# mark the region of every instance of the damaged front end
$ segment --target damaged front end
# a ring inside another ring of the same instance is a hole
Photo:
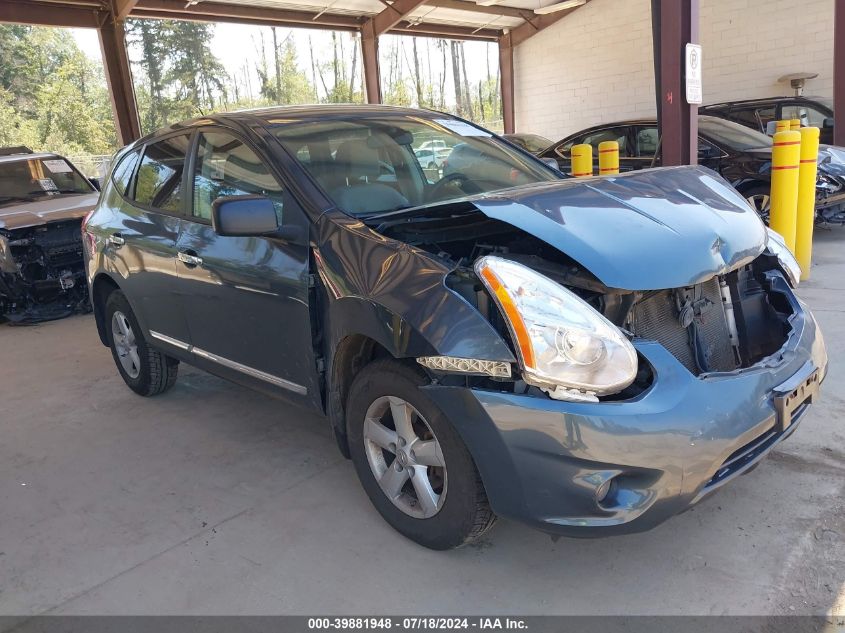
[[[436,255],[453,269],[445,282],[490,321],[514,349],[519,366],[437,357],[419,359],[435,373],[471,375],[470,384],[487,385],[576,402],[620,401],[637,397],[653,385],[655,371],[631,344],[640,339],[659,343],[696,377],[741,371],[776,357],[790,335],[794,301],[786,281],[796,284],[795,272],[780,262],[778,244],[773,238],[766,252],[766,230],[741,199],[705,169],[668,170],[602,182],[551,185],[458,202],[412,218],[405,214],[381,218],[377,231]],[[631,232],[617,232],[621,223]],[[516,276],[509,288],[508,275]]]
[[[51,222],[46,224],[13,229],[0,229],[0,315],[14,324],[31,323],[62,318],[76,312],[89,312],[90,308],[84,272],[81,235],[81,218]]]

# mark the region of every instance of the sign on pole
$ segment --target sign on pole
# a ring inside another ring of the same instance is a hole
[[[685,69],[686,101],[690,104],[701,104],[703,95],[702,90],[702,73],[701,69],[702,61],[702,50],[700,45],[696,44],[687,43],[685,53]]]

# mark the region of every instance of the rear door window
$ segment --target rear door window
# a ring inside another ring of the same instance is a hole
[[[140,205],[168,213],[180,213],[182,208],[183,189],[182,184],[186,156],[190,143],[190,133],[172,137],[146,146],[135,180],[134,199]]]
[[[599,144],[605,141],[616,141],[619,145],[619,150],[620,156],[628,156],[627,145],[628,127],[613,127],[593,132],[585,136],[581,142],[592,146],[594,151],[594,158],[597,154]]]
[[[120,162],[115,168],[112,173],[112,181],[118,192],[122,195],[127,195],[129,188],[129,183],[140,156],[140,149],[125,155]]]
[[[653,158],[657,151],[659,136],[657,126],[649,126],[647,127],[640,127],[636,128],[636,155],[641,158]]]

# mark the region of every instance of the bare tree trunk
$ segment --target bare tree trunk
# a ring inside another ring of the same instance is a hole
[[[442,55],[442,71],[440,77],[440,97],[439,106],[441,110],[445,110],[445,87],[447,66],[446,61],[446,44],[445,40],[438,40]]]
[[[417,107],[423,107],[425,102],[424,98],[420,68],[417,46],[417,39],[415,36],[412,40],[412,49],[414,65],[413,69],[417,98]]]
[[[464,46],[464,42],[459,42],[459,46],[461,62],[461,68],[463,75],[463,85],[465,98],[466,116],[468,118],[473,118],[473,111],[471,94],[467,74]]]
[[[277,36],[277,28],[271,26],[273,42],[273,55],[275,71],[275,99],[278,103],[281,97],[281,72],[279,54],[279,46]]]
[[[312,83],[314,90],[314,97],[316,102],[319,102],[319,98],[317,84],[317,77],[316,64],[314,55],[313,46],[312,40],[310,34],[308,37],[308,43],[311,63],[312,77]]]
[[[457,114],[462,115],[464,112],[462,90],[460,72],[459,66],[457,42],[453,41],[449,41],[450,46],[452,69],[453,81],[455,93]]]
[[[353,35],[353,54],[351,72],[349,79],[349,100],[353,101],[355,90],[354,91],[355,86],[359,48],[357,36]]]

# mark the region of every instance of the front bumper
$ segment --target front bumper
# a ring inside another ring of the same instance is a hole
[[[635,348],[653,366],[655,379],[650,389],[631,400],[620,402],[580,403],[556,401],[545,397],[434,385],[424,388],[462,435],[481,473],[494,512],[548,532],[588,537],[644,531],[683,511],[751,467],[797,428],[827,367],[826,351],[814,318],[791,292],[787,292],[793,305],[792,331],[780,351],[746,370],[696,377],[658,343],[634,339]],[[777,406],[783,409],[787,393],[795,393],[795,385],[804,385],[799,400],[790,400],[789,425],[783,429]],[[596,497],[607,488],[607,495],[599,502]]]

